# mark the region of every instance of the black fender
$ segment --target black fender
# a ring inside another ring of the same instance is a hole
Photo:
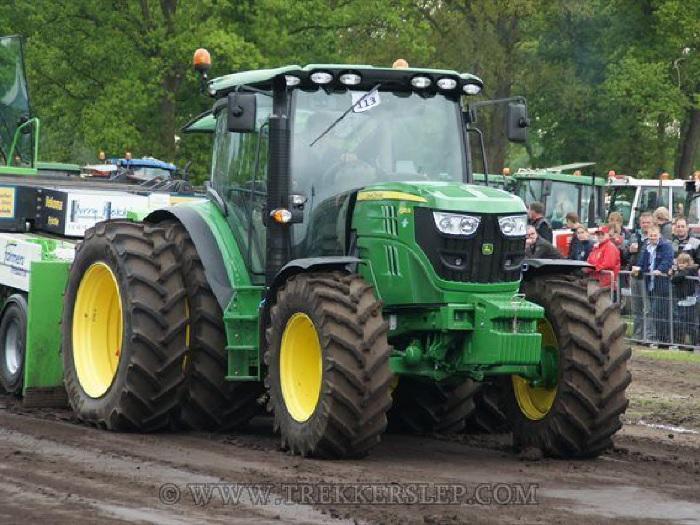
[[[221,251],[215,238],[209,226],[199,213],[185,205],[157,210],[145,217],[144,222],[157,223],[167,220],[178,220],[189,234],[193,242],[204,267],[206,279],[220,306],[222,311],[226,310],[232,298],[234,291],[228,276]]]
[[[270,309],[276,298],[277,289],[288,279],[293,275],[304,272],[322,270],[338,270],[345,271],[349,273],[356,271],[356,267],[362,261],[359,258],[350,256],[328,256],[324,257],[304,258],[291,260],[278,271],[269,285],[264,298],[262,311],[260,313],[261,324],[260,342],[265,341],[264,327],[269,325],[269,315]]]
[[[531,278],[537,276],[556,274],[571,274],[581,272],[587,268],[593,268],[588,262],[565,259],[525,259],[522,263],[521,270],[523,282]]]
[[[291,276],[297,273],[322,270],[341,270],[349,272],[354,271],[356,267],[361,261],[359,258],[350,256],[329,256],[325,257],[319,257],[295,259],[290,261],[280,269],[269,284],[266,299],[271,299],[274,295],[278,287]]]

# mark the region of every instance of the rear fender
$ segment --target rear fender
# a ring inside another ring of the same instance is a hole
[[[251,285],[250,279],[245,262],[226,220],[210,202],[202,205],[190,206],[183,205],[154,211],[145,218],[144,222],[156,223],[168,220],[177,220],[188,232],[193,242],[204,267],[206,279],[222,310],[226,311],[232,298],[236,287]]]

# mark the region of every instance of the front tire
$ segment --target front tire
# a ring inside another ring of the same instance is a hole
[[[265,359],[268,369],[266,384],[269,395],[269,408],[273,412],[275,430],[281,434],[282,446],[295,454],[328,458],[363,457],[378,444],[387,424],[386,413],[391,404],[390,389],[393,376],[388,363],[390,348],[387,342],[388,326],[381,315],[381,304],[374,296],[372,288],[359,275],[336,272],[311,272],[292,276],[277,292],[276,301],[270,311],[270,324],[266,334],[267,349]]]
[[[555,344],[558,356],[557,384],[551,388],[532,386],[520,376],[503,379],[503,409],[512,427],[514,443],[519,448],[540,448],[545,455],[563,458],[596,457],[612,445],[612,436],[622,427],[621,416],[629,405],[624,393],[631,380],[626,364],[632,353],[624,340],[625,326],[620,316],[618,305],[611,302],[609,290],[592,281],[586,282],[573,276],[555,275],[534,278],[524,283],[522,289],[527,299],[544,307],[546,316],[540,327],[544,344]]]
[[[23,386],[25,354],[26,350],[27,318],[28,307],[26,298],[20,294],[13,294],[6,300],[0,323],[0,385],[6,392],[17,396],[21,395]]]
[[[186,349],[186,301],[177,252],[165,237],[166,230],[160,227],[126,221],[111,221],[98,224],[87,231],[83,242],[78,246],[66,289],[62,339],[65,384],[71,406],[80,420],[111,430],[149,432],[171,427],[182,396],[183,366]]]

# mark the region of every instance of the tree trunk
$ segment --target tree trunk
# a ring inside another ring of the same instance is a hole
[[[486,151],[490,173],[500,174],[505,164],[508,142],[506,135],[506,117],[505,106],[500,105],[493,107],[485,132]],[[506,80],[506,85],[498,85],[496,91],[495,98],[506,98],[510,96],[510,81]]]
[[[175,63],[169,63],[169,70],[164,73],[162,84],[162,93],[160,103],[160,115],[161,119],[160,140],[163,150],[163,155],[167,160],[172,162],[175,160],[176,148],[175,136],[176,130],[176,102],[175,104],[176,93],[180,85],[182,77],[179,71],[179,65]],[[166,34],[166,39],[174,38],[176,33],[175,20],[177,5],[177,0],[160,0],[160,7],[165,20]]]
[[[654,158],[657,165],[655,171],[662,170],[667,170],[667,147],[668,137],[666,133],[666,129],[668,122],[666,115],[660,115],[657,120],[656,127],[656,144]]]
[[[503,50],[504,62],[498,69],[494,79],[492,80],[496,99],[511,97],[517,59],[516,46],[520,38],[517,15],[511,14],[499,17],[496,21],[494,29],[499,38],[499,42]],[[487,154],[490,172],[500,174],[505,164],[507,154],[508,140],[506,134],[506,105],[497,105],[491,113],[489,121],[489,126],[486,133]]]
[[[700,108],[692,107],[686,113],[682,126],[676,163],[676,174],[678,178],[689,179],[693,171],[695,159],[700,145]]]
[[[173,162],[175,158],[176,110],[175,96],[180,84],[181,78],[177,72],[171,71],[165,75],[162,84],[162,93],[160,103],[160,114],[161,120],[160,135],[160,139],[163,155],[168,161]]]

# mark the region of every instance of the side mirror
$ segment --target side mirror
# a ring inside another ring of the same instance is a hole
[[[229,132],[246,133],[254,132],[256,127],[256,97],[254,93],[245,93],[236,92],[228,94],[227,115],[227,128]]]
[[[507,136],[509,141],[517,143],[523,143],[527,141],[527,129],[530,124],[526,104],[512,102],[508,104],[506,117],[507,121]]]

